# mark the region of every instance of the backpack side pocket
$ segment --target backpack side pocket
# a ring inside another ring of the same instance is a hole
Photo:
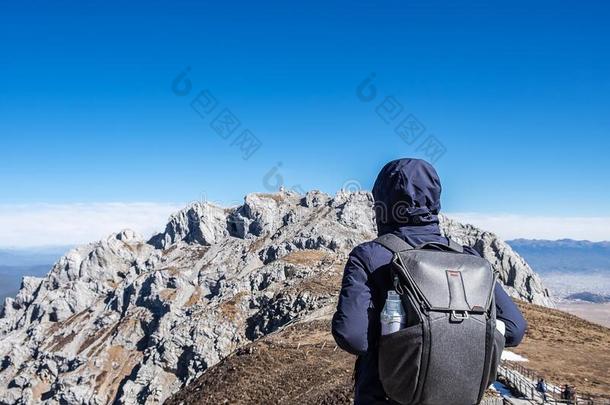
[[[492,349],[491,362],[490,372],[489,374],[487,387],[491,384],[496,380],[497,376],[497,369],[500,364],[501,360],[501,356],[504,349],[505,343],[505,339],[504,335],[494,328],[494,341]]]
[[[409,403],[413,400],[417,387],[421,365],[422,352],[423,346],[422,325],[418,324],[398,331],[388,335],[382,335],[380,338],[379,351],[379,374],[382,385],[387,395],[394,400],[400,403]]]

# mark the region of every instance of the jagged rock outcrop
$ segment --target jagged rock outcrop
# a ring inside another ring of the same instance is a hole
[[[371,195],[365,192],[349,193],[341,192],[333,197],[313,190],[304,196],[289,192],[247,195],[243,206],[227,209],[204,203],[196,203],[171,216],[165,231],[146,241],[132,231],[123,231],[104,240],[74,249],[56,263],[45,278],[24,278],[21,289],[14,299],[7,299],[0,320],[0,403],[39,403],[101,404],[113,402],[126,404],[159,403],[237,348],[308,314],[331,309],[335,303],[344,262],[350,250],[358,243],[374,238],[375,232]],[[538,278],[521,258],[493,235],[443,218],[443,229],[453,237],[477,249],[492,262],[513,295],[543,305],[550,301]]]
[[[464,245],[472,246],[488,260],[499,274],[500,279],[504,284],[506,289],[512,296],[526,301],[545,306],[553,306],[548,292],[544,287],[540,278],[531,268],[525,260],[519,255],[506,243],[490,232],[484,231],[468,224],[462,224],[441,215],[441,229],[445,234]]]

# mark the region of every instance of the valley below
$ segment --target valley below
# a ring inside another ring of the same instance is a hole
[[[595,323],[610,328],[610,303],[594,303],[582,301],[560,301],[557,305],[557,309],[569,313],[593,323]]]

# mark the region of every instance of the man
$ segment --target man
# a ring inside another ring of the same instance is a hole
[[[569,385],[567,394],[568,404],[572,404],[577,403],[577,399],[575,387]]]
[[[565,384],[561,393],[561,399],[566,400],[570,399],[570,390],[568,384]]]
[[[332,331],[337,344],[344,350],[358,356],[355,368],[355,405],[366,404],[391,403],[386,397],[378,375],[378,360],[377,345],[380,334],[380,314],[388,291],[393,289],[390,273],[392,254],[389,250],[375,242],[366,242],[356,247],[350,254],[345,268],[337,310],[333,317]],[[376,219],[379,235],[393,233],[414,246],[429,242],[449,243],[447,239],[441,236],[438,217],[440,206],[441,185],[437,173],[429,163],[416,159],[401,159],[387,163],[379,174],[373,188],[376,211]],[[517,307],[498,283],[495,289],[497,317],[506,324],[505,336],[506,346],[515,346],[520,343],[526,328],[526,323]],[[471,247],[463,247],[466,253],[478,255]]]
[[[575,403],[576,399],[576,389],[566,384],[565,387],[564,392],[562,392],[561,398],[563,399],[567,399],[567,404],[571,404]]]
[[[537,390],[541,395],[543,399],[543,403],[547,402],[547,386],[543,378],[540,378],[537,383],[536,388]]]

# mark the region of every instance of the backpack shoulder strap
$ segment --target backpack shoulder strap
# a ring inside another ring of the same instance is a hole
[[[451,251],[457,253],[464,253],[463,246],[447,237],[447,243],[437,242],[426,242],[420,245],[415,247],[415,249],[420,249],[433,248],[439,250],[447,251]]]
[[[415,248],[401,238],[393,234],[389,233],[390,234],[385,234],[375,239],[374,242],[378,243],[385,247],[394,253],[397,253],[405,251],[414,249]],[[449,249],[458,253],[463,253],[464,251],[463,246],[458,243],[450,238],[447,238],[448,242],[445,246],[449,248]],[[437,243],[426,243],[420,246],[423,247],[429,245],[440,245]]]
[[[411,250],[414,248],[401,238],[393,234],[389,233],[390,234],[385,234],[375,239],[374,242],[378,243],[385,247],[389,250],[394,253],[398,253],[404,251]]]
[[[448,237],[447,236],[448,241],[448,245],[450,248],[451,249],[459,253],[463,253],[464,251],[463,246],[452,239]]]

